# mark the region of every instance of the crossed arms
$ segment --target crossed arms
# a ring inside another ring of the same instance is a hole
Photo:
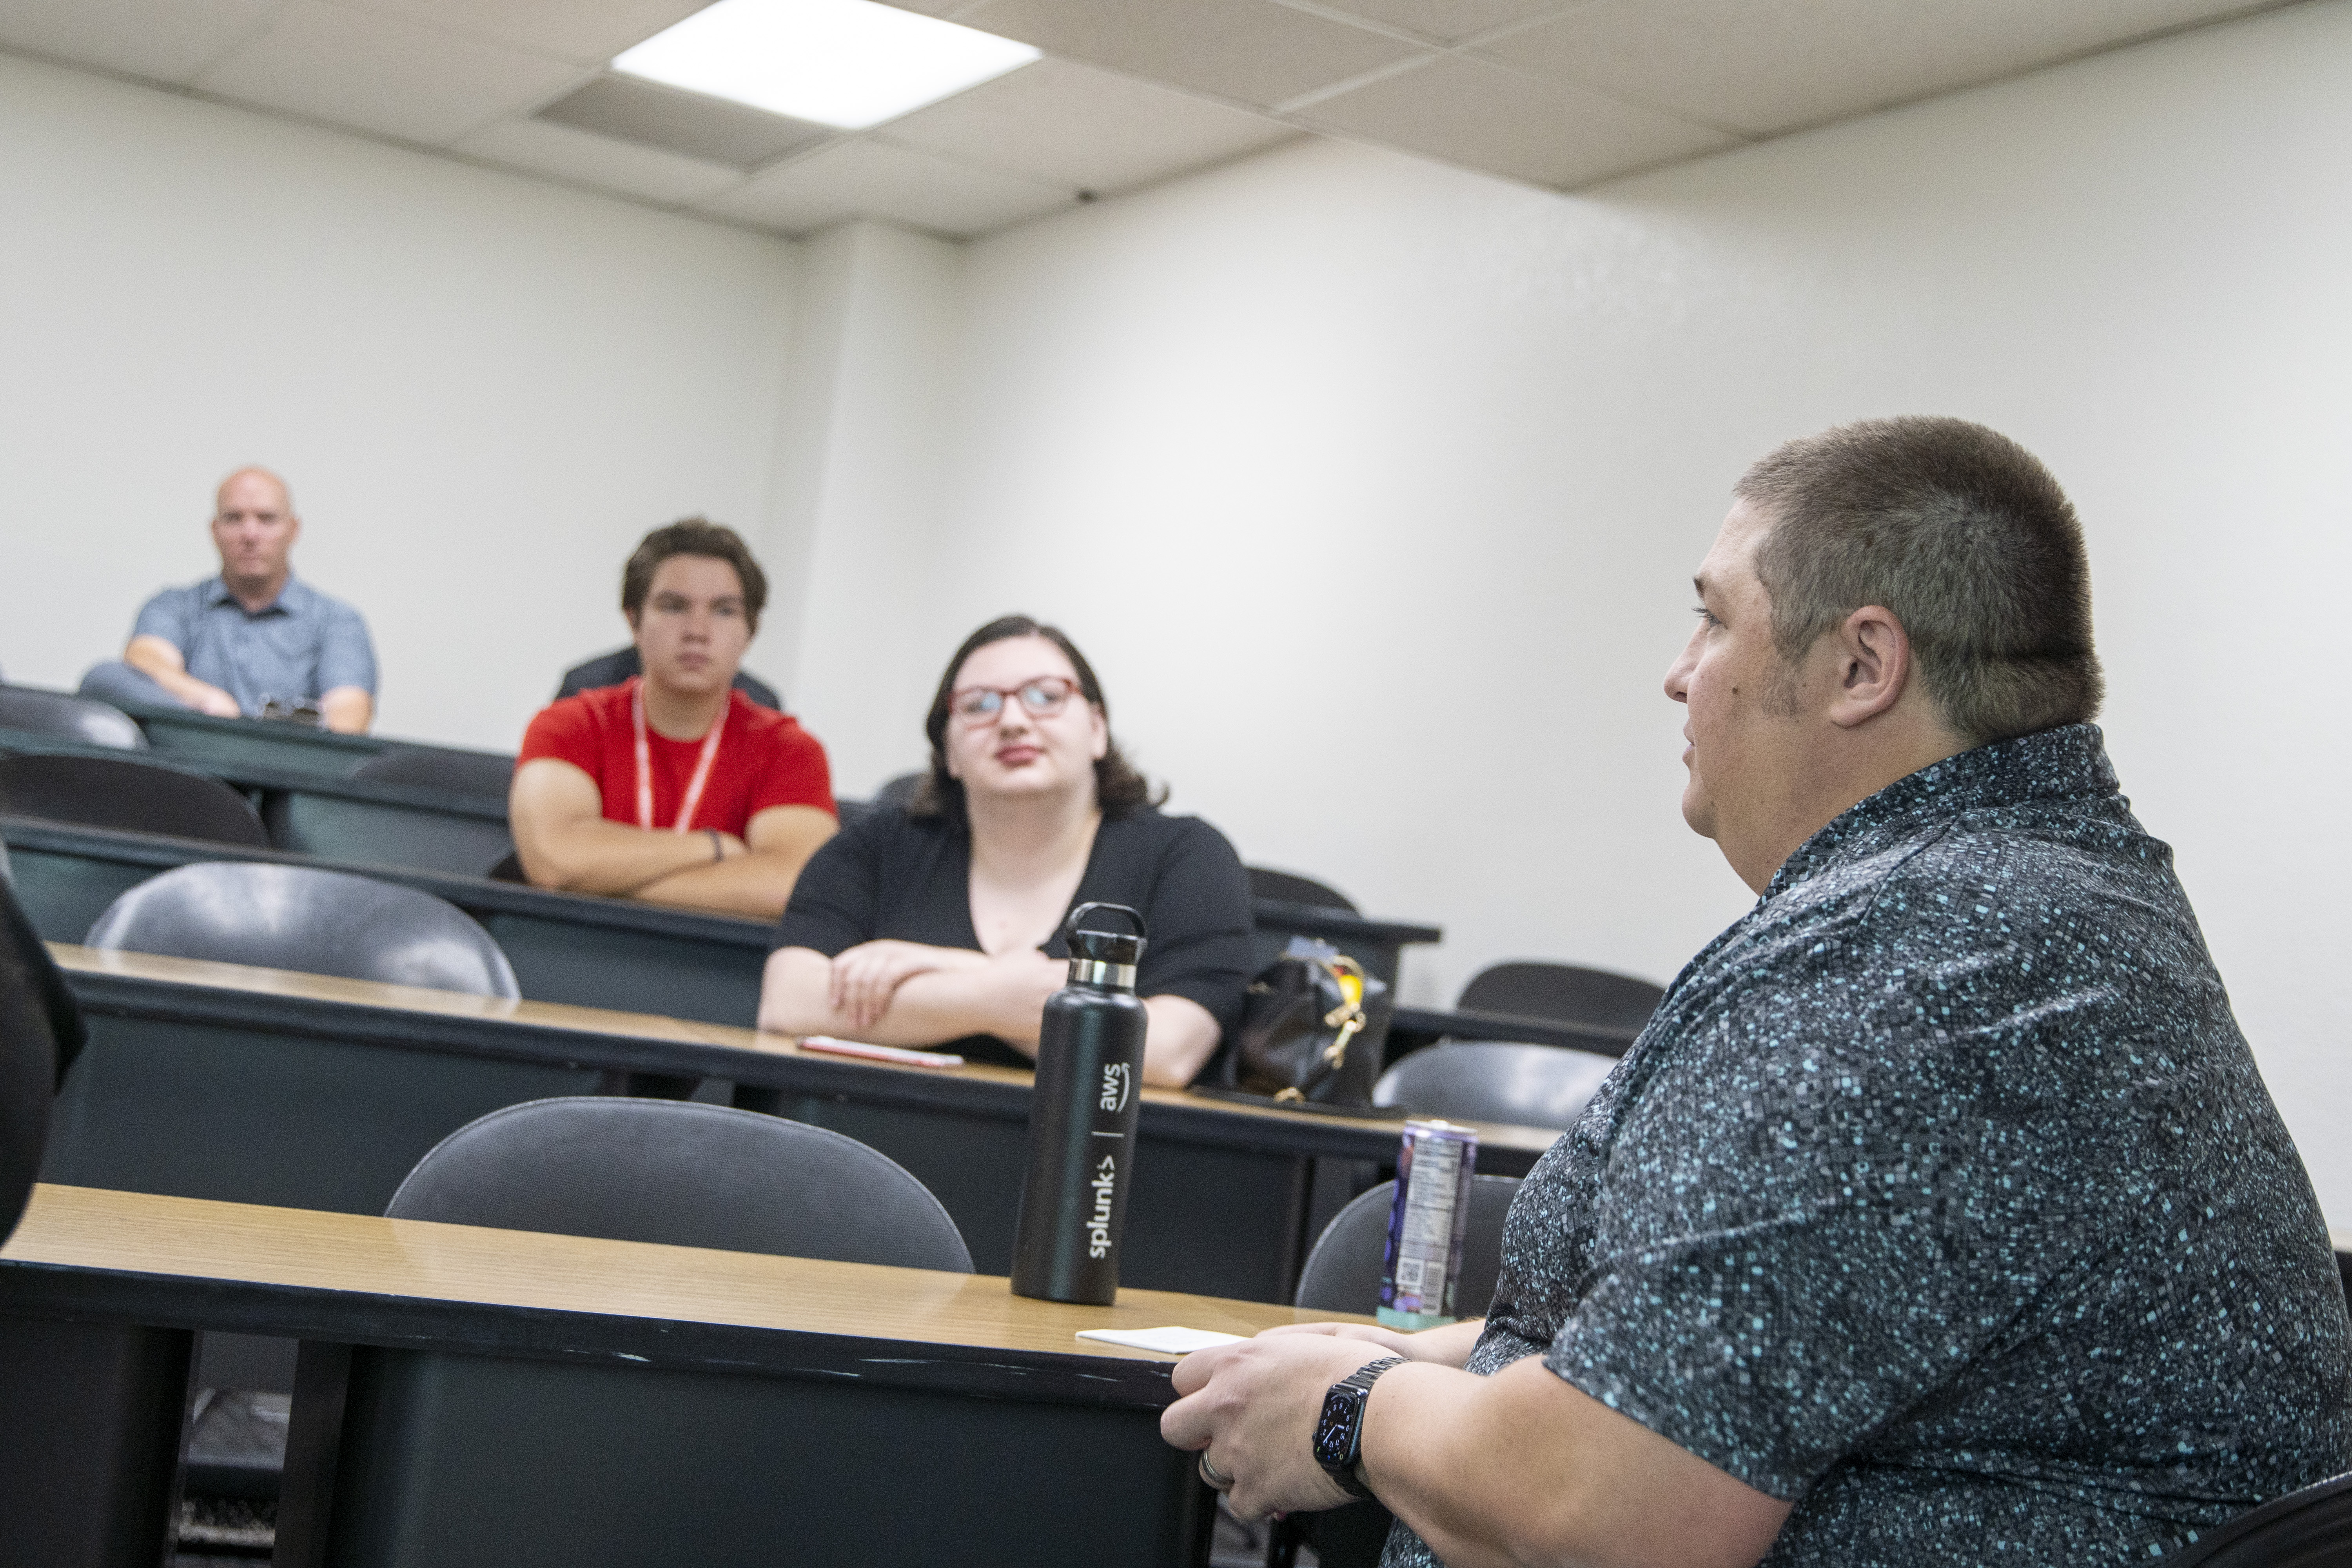
[[[217,717],[236,718],[243,712],[235,696],[187,672],[183,650],[163,637],[143,633],[132,638],[124,652],[124,662],[152,679],[180,701],[199,711]],[[326,728],[344,733],[365,733],[373,721],[373,698],[364,688],[344,685],[329,689],[318,700]]]
[[[777,1033],[834,1035],[882,1045],[929,1047],[972,1034],[991,1034],[1034,1057],[1046,998],[1066,981],[1067,964],[1030,947],[1002,954],[880,939],[858,944],[830,959],[810,948],[786,947],[770,955],[762,989],[759,1027]],[[1221,1031],[1209,1010],[1187,997],[1167,994],[1144,998],[1149,1017],[1143,1077],[1148,1084],[1178,1087],[1190,1082],[1214,1051]]]
[[[804,864],[838,827],[831,813],[809,805],[776,805],[752,815],[741,837],[720,833],[717,845],[707,832],[649,831],[604,818],[601,791],[592,775],[569,762],[541,756],[518,768],[509,795],[509,815],[520,859],[535,885],[770,919],[779,916]]]

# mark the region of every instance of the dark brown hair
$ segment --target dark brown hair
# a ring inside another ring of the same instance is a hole
[[[1775,647],[1790,663],[1856,608],[1877,604],[1893,612],[1909,637],[1924,687],[1951,730],[1977,744],[2090,720],[2102,701],[2103,676],[2093,645],[2089,572],[2081,523],[2053,474],[2023,447],[1985,426],[1953,418],[1912,416],[1857,422],[1786,443],[1748,469],[1735,492],[1763,512],[1769,528],[1758,552],[1757,570],[1770,602]]]
[[[1016,637],[1041,637],[1054,643],[1069,659],[1082,696],[1105,715],[1108,744],[1104,756],[1095,762],[1098,805],[1107,818],[1118,818],[1142,808],[1158,806],[1167,796],[1164,788],[1155,796],[1147,779],[1128,762],[1108,732],[1108,704],[1092,667],[1066,633],[1022,614],[992,620],[968,637],[947,663],[924,722],[930,747],[930,768],[907,808],[915,816],[942,817],[960,825],[967,821],[964,786],[949,773],[944,742],[955,679],[971,654],[988,644]]]
[[[766,577],[741,538],[730,529],[695,516],[651,531],[641,542],[625,565],[620,604],[633,626],[638,619],[658,564],[676,555],[698,555],[725,561],[734,568],[741,586],[748,626],[755,634],[767,597]]]

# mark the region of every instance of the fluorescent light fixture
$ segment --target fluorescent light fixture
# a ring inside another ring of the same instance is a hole
[[[834,128],[857,131],[887,121],[1037,60],[1041,51],[1025,45],[870,0],[720,0],[620,55],[612,64],[622,73]]]

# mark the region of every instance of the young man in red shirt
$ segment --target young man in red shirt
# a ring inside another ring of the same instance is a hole
[[[756,705],[731,686],[766,599],[765,577],[739,536],[728,529],[692,518],[649,532],[625,567],[622,599],[644,672],[625,683],[560,700],[535,716],[523,741],[509,802],[520,862],[532,884],[773,920],[779,916],[803,864],[838,828],[824,749],[790,717]]]

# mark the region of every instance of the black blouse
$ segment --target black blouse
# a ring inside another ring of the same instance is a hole
[[[1125,904],[1143,913],[1150,932],[1137,977],[1139,996],[1180,995],[1201,1005],[1228,1034],[1238,1023],[1253,958],[1252,902],[1246,872],[1228,839],[1204,820],[1145,810],[1102,821],[1072,905],[1097,901]],[[830,957],[866,941],[887,939],[981,952],[970,909],[971,846],[968,828],[886,807],[850,823],[814,855],[802,872],[781,921],[775,946],[806,948]],[[1030,1059],[993,1036],[974,1036],[950,1047],[976,1060],[1027,1067]],[[1057,959],[1068,956],[1058,930],[1040,949]]]

